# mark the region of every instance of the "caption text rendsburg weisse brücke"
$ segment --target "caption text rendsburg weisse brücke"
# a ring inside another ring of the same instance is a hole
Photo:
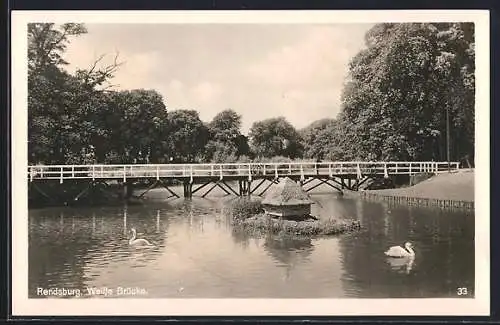
[[[147,295],[147,290],[143,288],[137,287],[124,287],[118,286],[113,288],[107,287],[88,287],[82,290],[77,288],[46,288],[38,287],[36,291],[36,295],[42,297],[65,297],[98,296],[142,296]]]

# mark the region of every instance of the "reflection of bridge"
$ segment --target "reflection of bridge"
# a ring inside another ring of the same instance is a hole
[[[40,182],[57,181],[61,183],[75,181],[88,181],[90,187],[98,183],[106,185],[110,181],[117,181],[123,185],[125,196],[130,196],[133,184],[140,180],[151,180],[152,184],[142,196],[149,190],[158,186],[163,186],[172,196],[179,197],[176,193],[169,188],[166,181],[173,180],[182,182],[184,189],[184,197],[189,197],[207,186],[212,185],[201,197],[204,197],[217,186],[227,194],[232,194],[241,196],[254,194],[263,195],[271,185],[278,182],[280,178],[289,177],[300,182],[307,192],[320,185],[325,184],[339,191],[343,189],[358,190],[360,186],[370,179],[383,178],[399,175],[412,175],[420,173],[435,173],[459,168],[459,163],[453,162],[449,166],[447,162],[300,162],[291,163],[239,163],[217,164],[153,164],[141,165],[137,164],[127,165],[47,165],[29,166],[27,175],[30,182]],[[238,190],[233,189],[227,181],[238,181]],[[319,180],[317,184],[307,187],[305,186],[315,180]],[[269,184],[261,188],[267,180]],[[255,192],[261,187],[260,193]],[[253,181],[257,184],[252,187]],[[193,189],[194,184],[199,185]]]

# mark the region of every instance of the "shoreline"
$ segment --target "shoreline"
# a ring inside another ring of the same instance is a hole
[[[475,206],[474,201],[463,201],[451,200],[439,199],[427,198],[404,196],[398,196],[379,193],[365,193],[369,191],[357,193],[357,196],[365,200],[389,201],[390,202],[409,205],[416,206],[428,207],[451,208],[471,210],[474,210]]]
[[[348,192],[349,194],[364,198],[362,199],[388,201],[412,205],[425,206],[434,206],[444,208],[474,209],[475,204],[474,195],[474,170],[468,169],[453,173],[439,173],[413,186],[389,189],[358,191],[360,192]]]

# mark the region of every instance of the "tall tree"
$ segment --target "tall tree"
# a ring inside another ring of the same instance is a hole
[[[194,110],[176,110],[168,113],[167,120],[168,118],[168,145],[171,155],[176,162],[193,162],[197,159],[201,159],[207,142],[208,134],[207,126],[200,120],[198,112]]]
[[[88,32],[83,24],[68,23],[58,26],[52,23],[28,23],[28,64],[29,70],[34,71],[55,68],[67,64],[62,55],[65,51],[69,42],[71,36],[78,36]]]
[[[96,150],[96,154],[99,160],[113,163],[156,162],[168,151],[168,145],[165,139],[167,135],[167,111],[161,95],[155,91],[139,89],[129,91],[109,92],[99,108],[89,120],[93,121],[93,125],[85,127],[88,131],[90,127],[93,132],[89,135]]]
[[[61,65],[67,64],[62,57],[71,36],[77,36],[86,32],[85,27],[80,24],[66,24],[59,26],[47,23],[30,23],[28,27],[28,139],[29,162],[35,162],[64,163],[68,157],[71,149],[71,129],[75,122],[76,117],[70,113],[68,107],[74,103],[78,96],[87,96],[87,90],[80,92],[75,91],[75,87],[79,88],[78,81],[61,69]]]
[[[241,125],[241,116],[231,109],[227,109],[217,114],[208,125],[208,127],[210,134],[210,139],[206,146],[206,155],[208,160],[218,162],[235,162],[240,155],[248,154],[249,148],[245,137],[240,133]]]
[[[62,68],[68,63],[62,58],[71,38],[86,33],[86,27],[81,24],[68,24],[58,25],[46,23],[28,24],[28,141],[29,161],[33,163],[43,162],[50,163],[82,163],[86,161],[88,151],[92,149],[92,138],[95,132],[104,132],[95,126],[97,121],[92,118],[101,107],[106,94],[100,89],[96,89],[112,78],[119,65],[115,57],[115,62],[109,66],[97,67],[98,60],[88,69],[80,69],[73,76]]]
[[[262,157],[285,156],[293,159],[302,155],[302,149],[300,135],[290,123],[283,117],[276,117],[253,123],[249,133],[251,148],[258,157]]]
[[[334,133],[335,125],[335,120],[329,118],[325,118],[313,122],[308,126],[303,129],[299,132],[301,136],[302,144],[304,151],[304,158],[314,158],[323,160],[327,156],[329,147],[330,147]]]
[[[214,134],[214,138],[217,140],[228,140],[233,141],[240,135],[241,123],[241,116],[231,109],[227,109],[217,114],[209,124],[209,127]]]
[[[450,112],[451,120],[450,124],[452,139],[452,159],[460,159],[465,155],[473,156],[474,146],[473,128],[474,122],[474,31],[473,24],[467,23],[445,24],[421,23],[408,24],[377,24],[365,36],[367,48],[356,55],[351,62],[349,78],[343,92],[343,122],[347,141],[341,149],[348,156],[354,156],[359,159],[404,160],[446,160],[446,111]]]

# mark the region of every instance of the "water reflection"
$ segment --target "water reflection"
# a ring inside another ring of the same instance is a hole
[[[356,219],[360,221],[362,225],[363,223],[364,225],[364,218],[363,205],[364,207],[363,201],[359,200],[357,200],[356,203]]]
[[[128,231],[127,224],[127,208],[125,207],[123,211],[123,234],[126,235],[127,235]]]
[[[276,261],[277,265],[284,267],[285,271],[283,279],[287,281],[291,279],[291,273],[297,264],[307,263],[309,257],[314,249],[311,239],[300,239],[283,237],[267,236],[264,243],[264,250]]]
[[[36,288],[84,288],[88,286],[116,286],[120,285],[144,287],[148,290],[148,297],[197,297],[201,298],[248,297],[304,298],[329,297],[456,297],[456,287],[467,287],[470,294],[474,289],[474,216],[468,212],[457,212],[393,205],[381,202],[370,202],[328,195],[314,196],[313,213],[323,218],[335,216],[362,219],[363,230],[351,234],[319,239],[303,239],[274,236],[259,238],[247,233],[233,231],[228,217],[222,213],[222,207],[230,198],[206,200],[198,198],[187,200],[180,199],[140,206],[97,208],[56,208],[29,210],[29,288],[31,297],[36,297]],[[414,243],[416,255],[414,259],[388,259],[383,253],[389,246],[402,245],[407,241]],[[138,238],[145,238],[156,246],[146,249],[136,249],[128,245],[131,228],[137,228]]]
[[[298,262],[305,262],[310,255],[314,248],[314,247],[310,239],[305,238],[301,239],[282,237],[267,236],[264,243],[264,250],[281,265],[289,266]]]
[[[156,218],[156,233],[160,233],[160,211],[158,208]]]
[[[232,231],[232,238],[234,243],[244,249],[248,248],[249,246],[250,241],[252,237],[251,234],[248,233],[243,231],[237,230],[238,231],[234,230],[236,231]]]
[[[388,236],[390,227],[390,221],[389,216],[391,212],[391,211],[387,202],[381,202],[382,211],[383,225],[384,235],[387,236]]]
[[[399,272],[403,272],[409,275],[412,270],[415,259],[415,258],[416,257],[412,256],[410,257],[405,257],[399,258],[389,257],[388,256],[387,261],[390,265],[392,270]]]

